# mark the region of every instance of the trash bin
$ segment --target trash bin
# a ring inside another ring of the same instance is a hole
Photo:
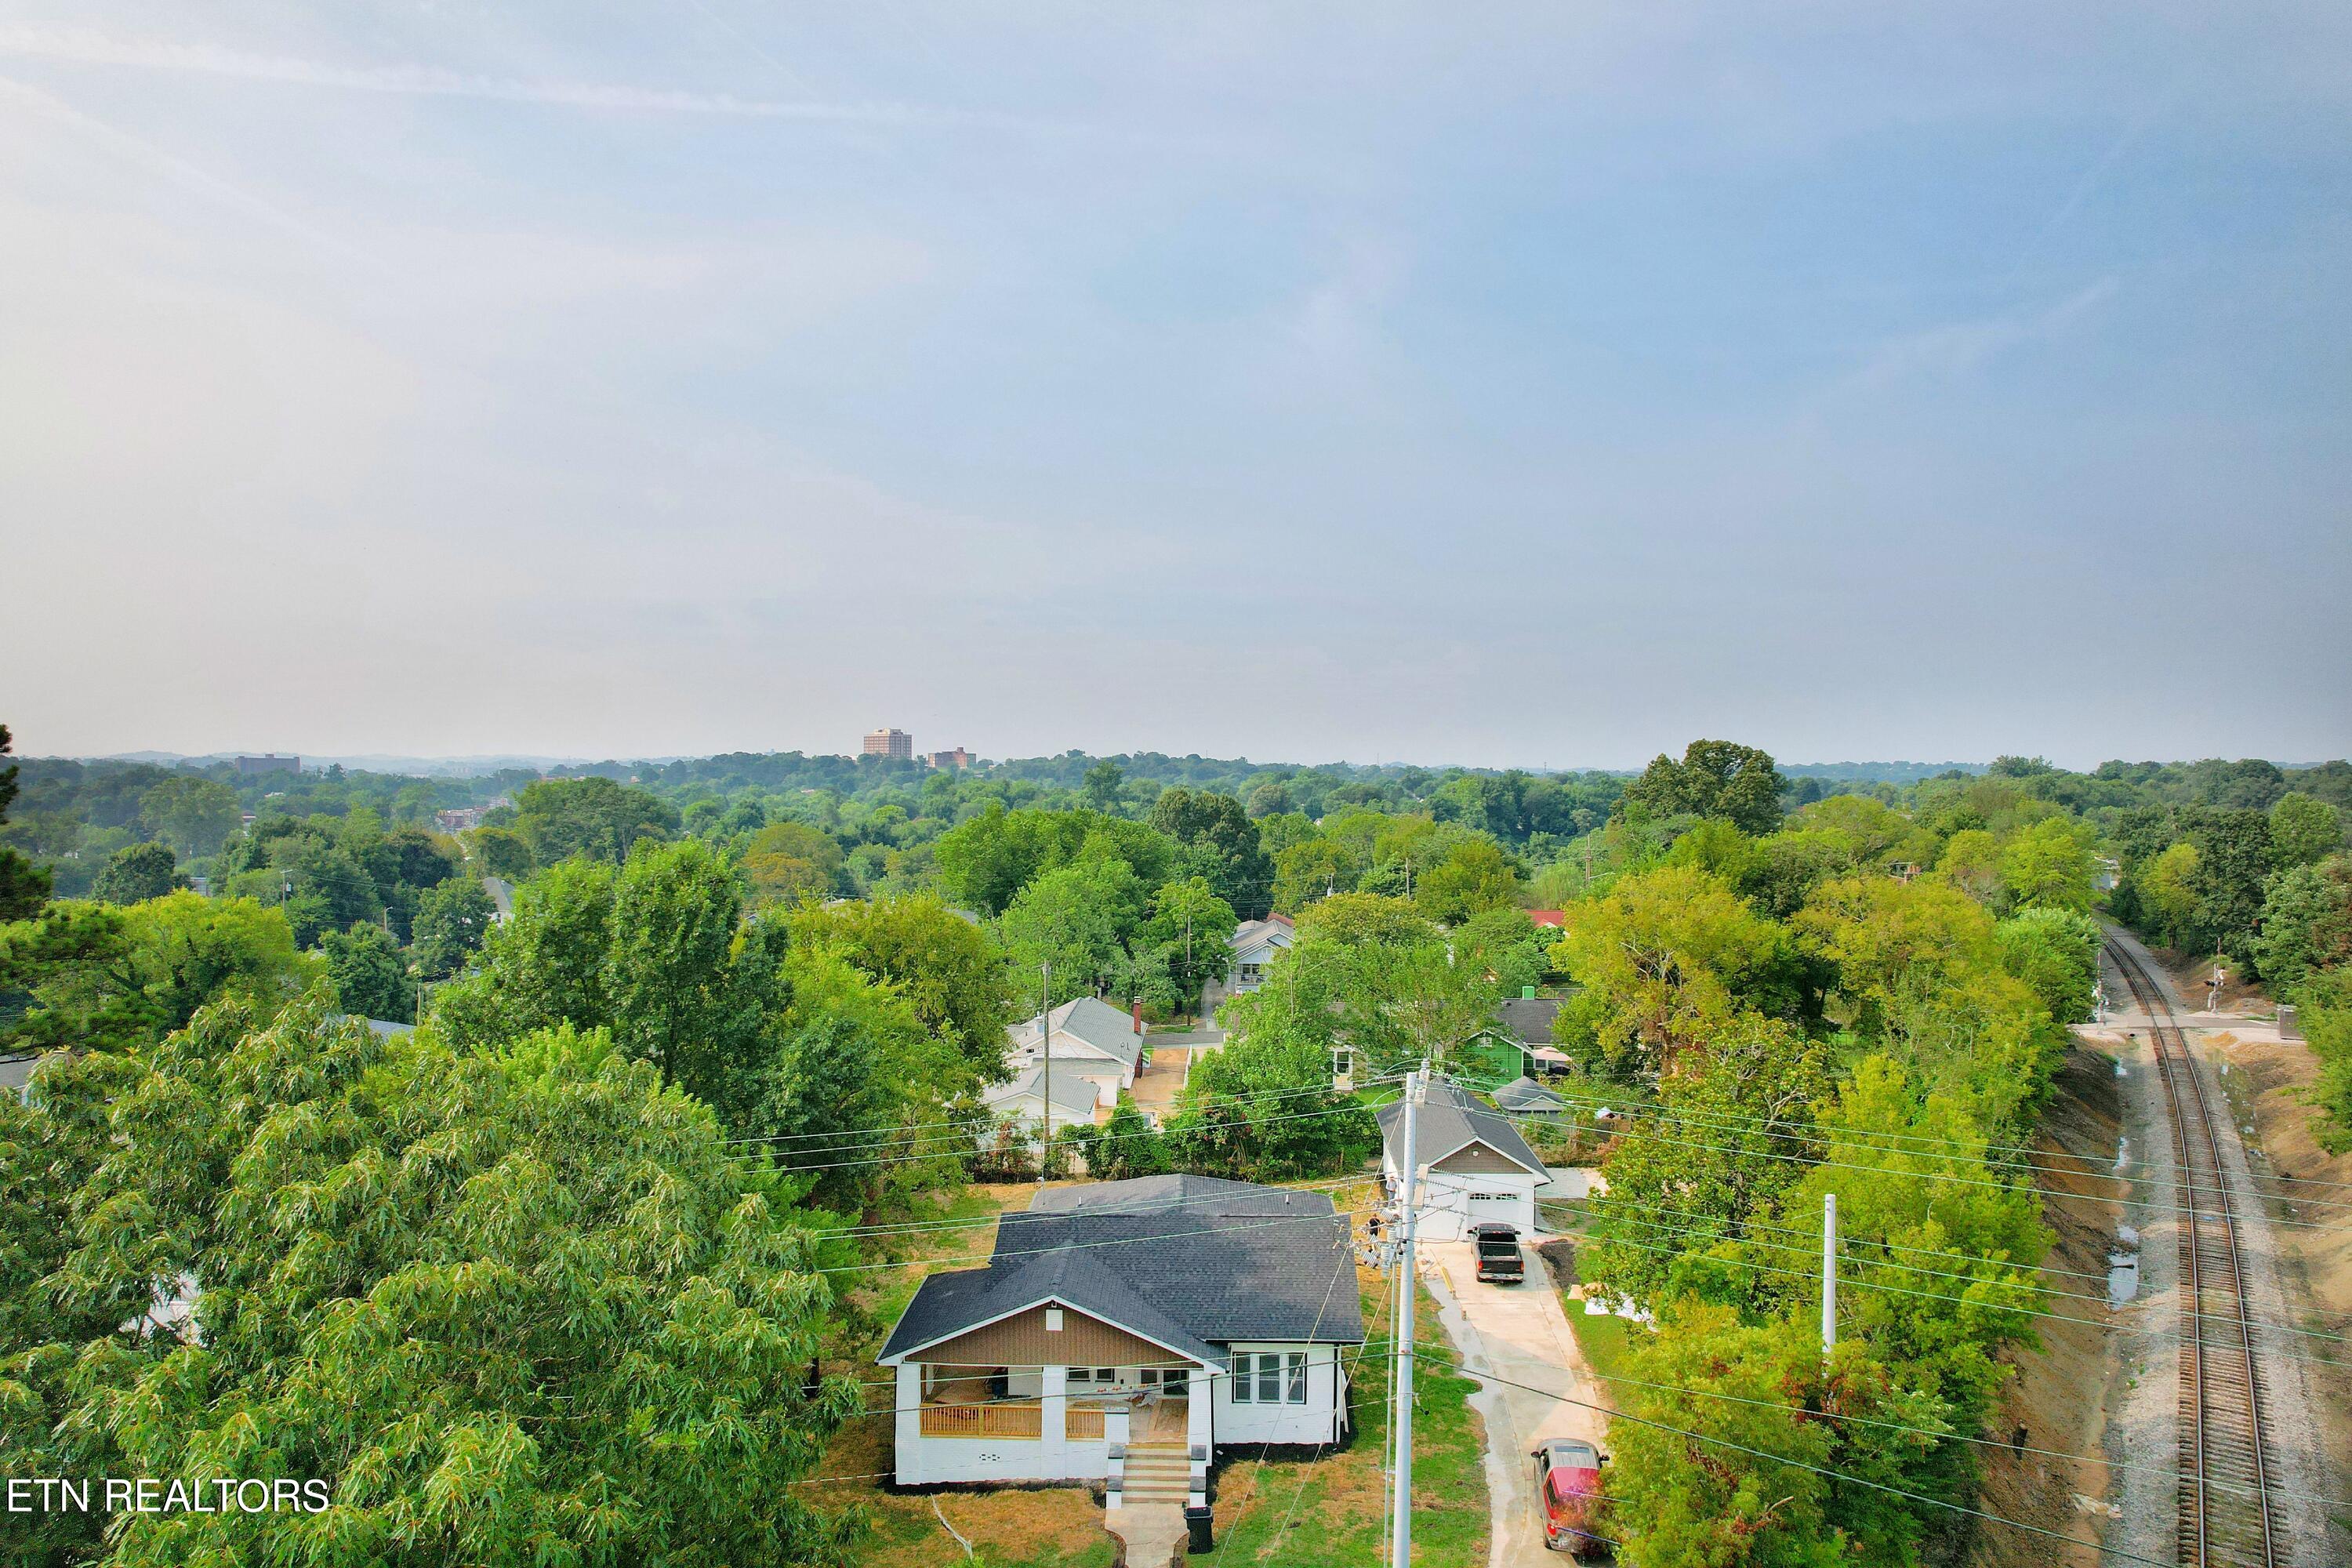
[[[1205,1554],[1213,1551],[1213,1509],[1206,1505],[1187,1505],[1183,1511],[1189,1533],[1189,1552],[1195,1555]]]

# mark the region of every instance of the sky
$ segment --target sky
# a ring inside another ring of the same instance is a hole
[[[1711,734],[1803,760],[2345,755],[2352,721],[2352,10],[2338,4],[1320,5],[350,0],[330,5],[9,0],[0,21],[0,710],[26,755],[214,750],[633,756],[854,747],[876,725],[990,756],[1146,750],[1284,760],[1622,767]]]

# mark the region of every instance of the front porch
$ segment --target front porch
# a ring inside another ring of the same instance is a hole
[[[1193,1501],[1203,1497],[1212,1436],[1209,1368],[1076,1368],[1059,1365],[974,1367],[906,1362],[897,1367],[898,1479],[907,1485],[961,1482],[1069,1480],[1105,1483],[1111,1507],[1119,1507],[1127,1457],[1132,1449],[1174,1458],[1183,1468],[1186,1491]]]

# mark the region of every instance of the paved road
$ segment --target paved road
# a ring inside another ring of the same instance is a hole
[[[1545,1548],[1533,1495],[1531,1449],[1542,1439],[1575,1436],[1604,1446],[1606,1417],[1588,1405],[1605,1403],[1575,1342],[1558,1294],[1541,1260],[1527,1250],[1527,1281],[1517,1286],[1476,1282],[1474,1247],[1467,1242],[1436,1242],[1421,1247],[1423,1279],[1439,1303],[1444,1326],[1471,1374],[1492,1374],[1473,1401],[1486,1423],[1488,1436],[1486,1471],[1493,1512],[1491,1568],[1561,1568],[1570,1560]]]

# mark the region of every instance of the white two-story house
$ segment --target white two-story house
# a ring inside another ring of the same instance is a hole
[[[1141,1026],[1128,1013],[1091,996],[1077,998],[1007,1028],[1005,1063],[1014,1083],[1024,1081],[1035,1068],[1039,1115],[1045,1097],[1045,1071],[1050,1056],[1055,1124],[1061,1125],[1068,1082],[1089,1084],[1100,1108],[1115,1107],[1121,1089],[1131,1089],[1143,1056],[1145,1036]]]
[[[1111,1508],[1148,1501],[1205,1503],[1208,1470],[1220,1445],[1328,1445],[1348,1431],[1349,1349],[1365,1342],[1349,1226],[1327,1195],[1193,1175],[1167,1175],[1040,1191],[1028,1210],[1003,1216],[988,1266],[927,1277],[877,1359],[896,1373],[895,1479],[902,1485],[1103,1481]]]

